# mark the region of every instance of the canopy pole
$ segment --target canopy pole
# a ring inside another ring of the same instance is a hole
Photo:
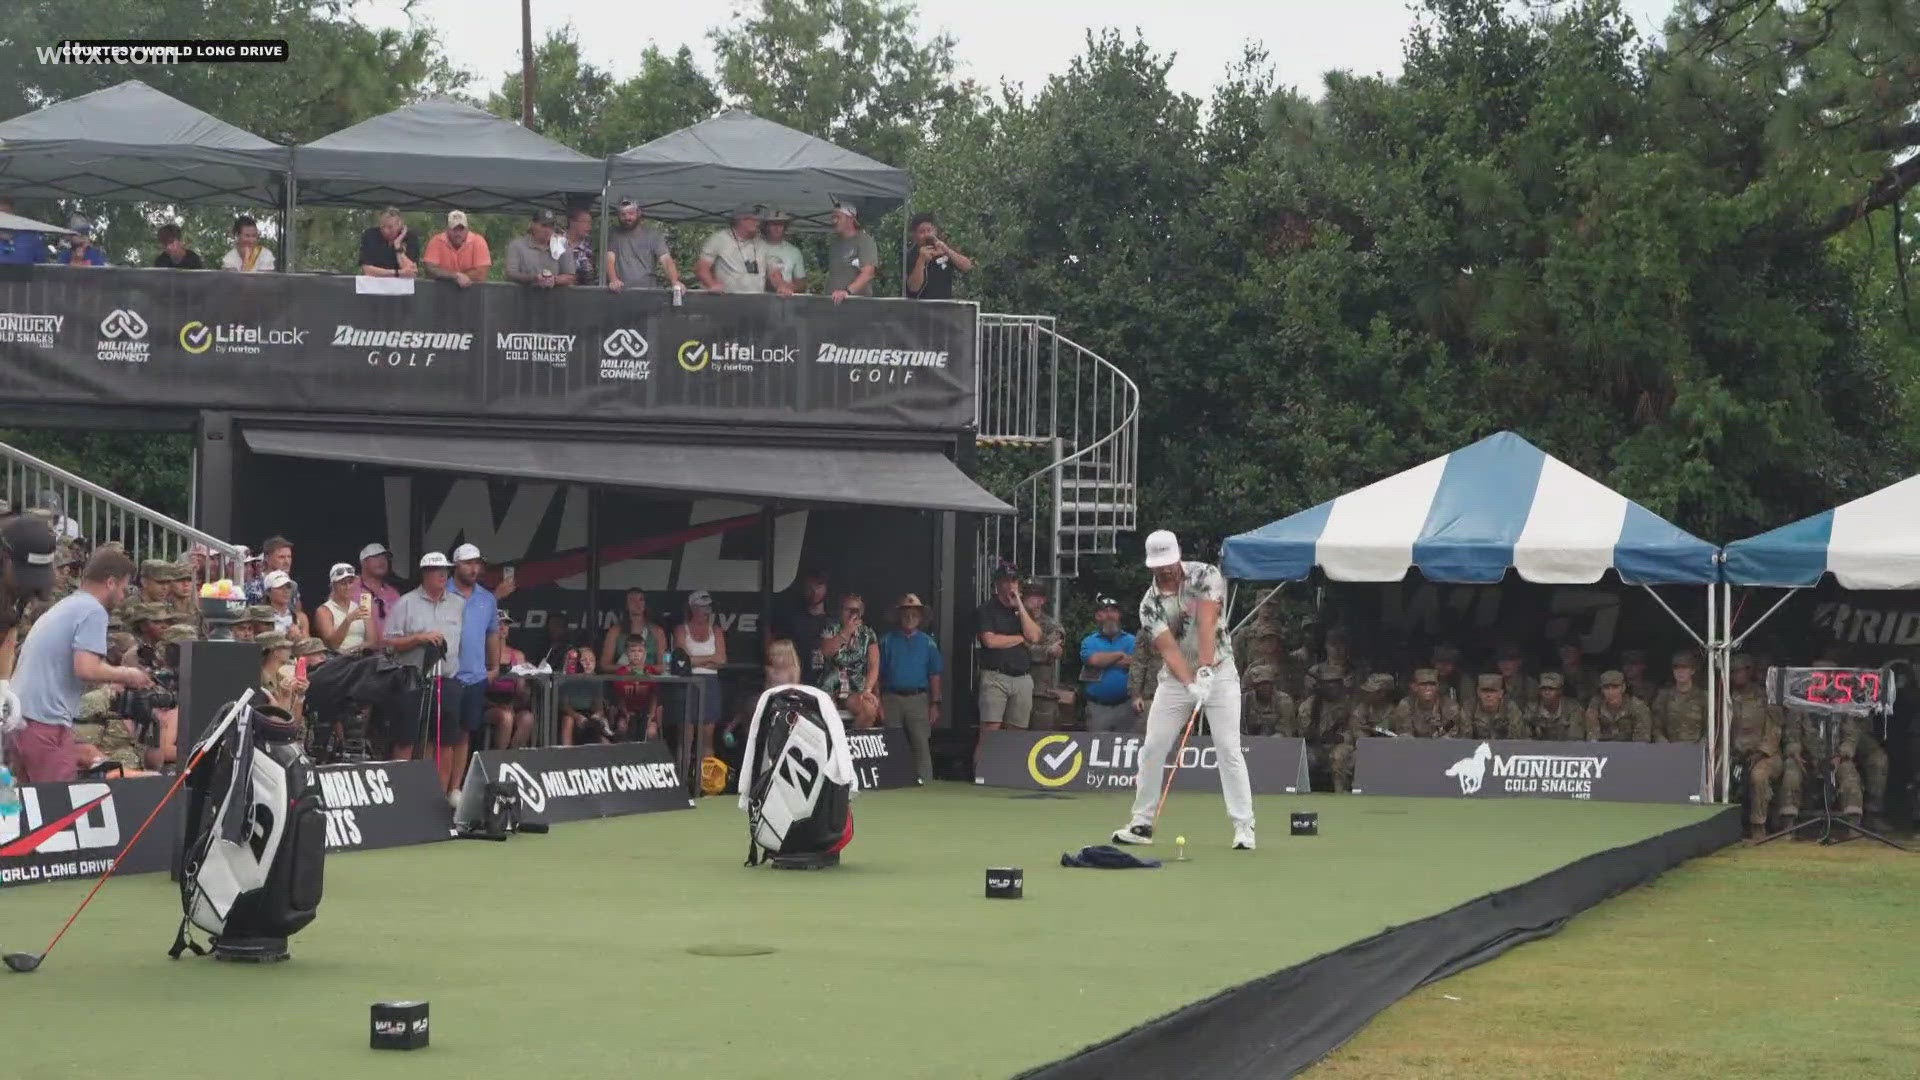
[[[1730,651],[1738,648],[1750,635],[1769,619],[1777,610],[1805,587],[1790,587],[1788,591],[1771,607],[1756,620],[1754,624],[1750,627],[1737,638],[1731,640],[1728,647]],[[1728,587],[1728,604],[1731,605],[1731,583]],[[1731,627],[1729,627],[1729,637],[1731,637]]]
[[[610,233],[610,179],[603,179],[603,186],[600,195],[600,215],[599,244],[594,256],[600,265],[594,267],[595,278],[604,289],[608,284],[608,277],[605,270]]]
[[[1728,801],[1732,801],[1730,748],[1731,744],[1731,645],[1725,645],[1721,651],[1722,677],[1721,687],[1723,720],[1725,736],[1722,741],[1722,774],[1729,789]],[[1721,587],[1722,607],[1721,630],[1723,644],[1731,640],[1731,628],[1734,614],[1730,584],[1723,583]]]
[[[283,272],[293,273],[296,265],[295,218],[297,206],[297,183],[294,172],[290,169],[287,175],[284,208],[282,246],[283,250],[282,267]]]
[[[1693,629],[1652,587],[1644,584],[1640,586],[1686,631],[1695,644],[1704,650],[1711,651],[1711,647]],[[1711,636],[1711,616],[1709,616],[1709,627],[1708,632]]]
[[[1282,591],[1287,583],[1281,582],[1263,596],[1241,620],[1239,624],[1232,624],[1228,632],[1230,638],[1244,627],[1245,623],[1256,615],[1258,611]],[[1232,604],[1230,595],[1229,608],[1230,614]],[[1238,583],[1236,581],[1235,588],[1237,594]]]
[[[1720,750],[1724,741],[1721,736],[1718,691],[1719,686],[1718,673],[1721,641],[1716,633],[1719,623],[1719,609],[1716,584],[1708,583],[1705,594],[1706,612],[1707,649],[1705,660],[1707,716],[1705,730],[1705,773],[1706,783],[1703,795],[1709,801],[1725,801],[1719,796],[1723,774]]]

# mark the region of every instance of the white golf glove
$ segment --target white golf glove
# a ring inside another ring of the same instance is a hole
[[[1204,700],[1208,698],[1215,679],[1215,672],[1211,667],[1201,666],[1195,673],[1194,681],[1190,689],[1197,699]]]

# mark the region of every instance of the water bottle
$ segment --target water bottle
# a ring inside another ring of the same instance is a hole
[[[20,813],[21,799],[11,770],[4,765],[0,765],[0,818],[14,817]]]

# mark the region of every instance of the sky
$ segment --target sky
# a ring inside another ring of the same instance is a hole
[[[1169,76],[1174,89],[1204,99],[1250,40],[1263,44],[1282,82],[1313,94],[1327,69],[1395,75],[1413,12],[1407,0],[919,0],[920,25],[925,33],[946,32],[954,36],[962,75],[991,86],[1010,80],[1033,94],[1081,52],[1087,33],[1108,26],[1139,33],[1152,48],[1176,57]],[[731,22],[739,4],[725,0],[689,3],[637,2],[633,0],[531,0],[535,41],[571,22],[587,60],[622,77],[633,74],[642,48],[649,42],[670,53],[689,45],[705,70],[713,71],[707,31]],[[519,63],[520,0],[412,0],[410,17],[401,0],[360,0],[355,9],[362,22],[375,27],[405,27],[409,18],[438,26],[453,62],[479,76],[474,92],[492,89]],[[1672,0],[1624,0],[1644,35],[1657,37]]]

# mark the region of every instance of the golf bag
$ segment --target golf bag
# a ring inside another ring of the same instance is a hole
[[[194,750],[198,758],[187,777],[186,836],[181,883],[183,918],[170,955],[176,959],[183,950],[206,953],[190,936],[195,927],[209,935],[217,955],[233,958],[284,959],[286,938],[314,920],[321,896],[326,839],[323,799],[315,771],[298,744],[300,728],[282,709],[254,708],[243,697]]]
[[[740,807],[747,811],[750,842],[747,865],[757,865],[764,857],[782,869],[810,869],[838,865],[840,852],[854,837],[850,800],[857,792],[857,779],[840,714],[828,694],[811,687],[791,685],[771,688],[763,693],[756,708],[741,764]]]

